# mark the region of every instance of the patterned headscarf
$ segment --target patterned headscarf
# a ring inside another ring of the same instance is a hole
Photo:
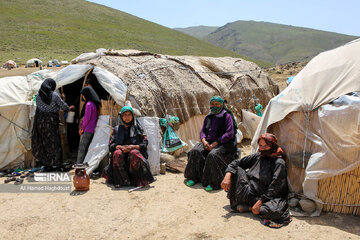
[[[264,140],[266,143],[270,148],[269,150],[264,151],[260,151],[260,154],[263,156],[274,158],[278,157],[285,158],[286,158],[284,151],[278,144],[277,141],[277,139],[274,134],[269,133],[265,133],[259,136],[258,142],[259,144],[260,140]]]

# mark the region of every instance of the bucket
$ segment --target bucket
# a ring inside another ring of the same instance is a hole
[[[68,123],[73,123],[74,122],[75,112],[73,111],[69,111],[67,116],[66,121]]]

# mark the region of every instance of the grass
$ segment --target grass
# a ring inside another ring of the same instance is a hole
[[[82,0],[63,0],[59,1],[47,0],[13,0],[9,1],[0,1],[0,43],[0,62],[12,59],[20,63],[25,63],[28,59],[36,57],[45,62],[55,58],[61,60],[70,60],[84,52],[92,52],[99,48],[124,49],[135,49],[170,55],[190,55],[219,57],[224,56],[239,57],[253,61],[260,65],[267,64],[228,50],[226,50],[182,33],[139,18],[111,8]]]
[[[238,21],[224,25],[214,30],[206,26],[202,26],[191,28],[181,29],[181,31],[191,35],[196,36],[194,32],[201,33],[212,30],[206,37],[202,36],[203,39],[215,45],[250,57],[256,59],[274,64],[307,60],[321,52],[338,47],[359,37],[311,29],[271,23],[250,21]]]

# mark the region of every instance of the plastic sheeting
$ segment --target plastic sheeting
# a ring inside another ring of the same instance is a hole
[[[243,138],[249,139],[253,139],[254,136],[257,128],[259,124],[261,117],[253,113],[246,110],[242,109],[242,120],[241,124],[243,128],[242,130],[243,132]]]
[[[88,174],[92,173],[99,165],[100,163],[103,159],[109,152],[109,145],[110,135],[111,131],[109,123],[110,119],[109,116],[105,115],[100,115],[98,119],[94,134],[94,136],[91,143],[90,144],[88,151],[84,160],[84,163],[88,163],[90,165],[89,166],[86,170]]]
[[[57,88],[67,85],[76,81],[84,77],[87,71],[88,71],[94,67],[91,65],[71,65],[59,71],[55,79],[57,83]]]
[[[336,49],[322,53],[316,57],[297,75],[289,86],[277,96],[270,100],[255,134],[252,144],[253,149],[257,149],[257,139],[259,135],[280,124],[279,134],[283,133],[279,139],[286,152],[293,158],[299,155],[301,162],[305,168],[303,175],[304,179],[303,186],[304,195],[315,200],[318,192],[318,180],[343,173],[353,169],[360,165],[359,148],[359,135],[360,117],[358,104],[343,105],[339,106],[327,104],[339,97],[351,92],[360,91],[360,38]],[[283,121],[289,121],[289,118],[294,120],[285,126],[281,127]],[[283,140],[284,134],[289,134],[288,141]],[[297,152],[290,152],[291,148],[297,149]],[[294,135],[289,133],[295,129]],[[291,174],[289,169],[289,178]]]
[[[31,123],[29,117],[29,113],[31,108],[31,104],[25,104],[9,105],[4,105],[0,106],[0,143],[0,169],[7,167],[15,167],[16,164],[20,164],[19,162],[14,160],[24,159],[24,155],[31,147],[30,136],[31,138]]]
[[[30,91],[29,95],[31,96],[38,93],[39,90],[43,81],[48,78],[51,78],[55,80],[56,76],[57,76],[58,72],[49,70],[45,69],[47,70],[43,70],[32,73],[26,76],[27,80],[29,85]]]
[[[127,86],[116,76],[110,72],[105,69],[95,67],[93,71],[93,73],[97,78],[97,79],[101,85],[106,91],[110,93],[110,95],[114,98],[115,102],[119,104],[120,105],[124,105],[125,99],[126,101]]]
[[[146,134],[148,138],[149,143],[148,146],[148,155],[149,155],[148,159],[150,166],[151,171],[153,175],[158,175],[160,172],[160,147],[161,137],[159,131],[159,118],[155,117],[140,117],[142,118],[137,118],[145,131]]]
[[[84,162],[88,162],[89,166],[86,170],[88,174],[92,173],[99,165],[100,163],[109,152],[109,145],[111,129],[110,130],[109,119],[110,119],[108,115],[100,115],[98,120],[93,139],[90,145],[86,156]],[[142,117],[138,119],[140,123],[143,127],[146,134],[149,142],[148,147],[148,159],[150,166],[151,171],[154,176],[160,173],[160,139],[159,129],[158,118],[154,117]]]
[[[94,54],[94,52],[90,53],[84,53],[72,60],[71,63],[76,63],[85,61],[93,59],[99,57],[106,54],[103,53],[107,50],[103,48],[99,48],[99,50],[98,48]]]

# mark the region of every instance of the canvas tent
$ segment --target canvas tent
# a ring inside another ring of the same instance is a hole
[[[26,67],[39,67],[41,66],[43,62],[40,60],[36,58],[34,58],[29,60],[28,60],[26,64]]]
[[[256,64],[238,58],[224,57],[218,58],[190,56],[176,56],[162,55],[134,50],[110,51],[100,49],[93,53],[82,54],[71,62],[78,64],[90,64],[108,70],[121,79],[128,87],[128,94],[127,99],[144,115],[164,118],[168,115],[173,115],[179,117],[181,125],[177,132],[179,137],[191,146],[191,142],[199,141],[199,133],[205,116],[209,111],[209,101],[212,96],[219,95],[228,101],[227,106],[233,111],[239,122],[242,118],[242,110],[246,109],[254,112],[255,99],[259,99],[259,103],[265,106],[269,100],[279,92],[278,86]]]
[[[270,100],[255,134],[252,144],[254,149],[258,149],[256,139],[264,132],[273,132],[278,136],[280,145],[285,149],[289,158],[288,171],[290,186],[294,192],[301,193],[318,202],[318,211],[313,214],[318,214],[323,202],[325,210],[348,213],[360,214],[360,179],[359,175],[360,157],[360,137],[359,133],[360,125],[360,102],[357,96],[346,96],[346,94],[360,92],[360,39],[359,39],[334,49],[320,54],[310,61],[304,69],[295,77],[290,85],[278,95]]]
[[[214,95],[220,95],[228,100],[228,106],[240,120],[242,109],[253,110],[256,98],[265,106],[269,100],[278,93],[279,87],[255,64],[239,59],[226,57],[222,58],[183,56],[173,56],[161,55],[133,50],[113,51],[108,51],[100,49],[95,53],[86,53],[73,60],[71,65],[58,72],[48,72],[40,71],[30,75],[22,81],[28,84],[27,99],[37,92],[43,80],[47,77],[48,73],[53,73],[58,87],[63,89],[67,96],[78,94],[85,83],[89,83],[98,93],[103,103],[100,117],[91,149],[98,148],[86,156],[85,161],[95,163],[89,170],[93,169],[107,152],[110,129],[116,122],[115,117],[126,99],[145,118],[140,118],[152,139],[149,147],[153,154],[154,161],[159,161],[158,151],[160,142],[158,118],[168,115],[174,115],[179,117],[181,124],[177,132],[184,141],[199,140],[199,132],[205,115],[209,110],[209,99]],[[0,159],[0,168],[5,167],[3,163],[11,161]],[[155,167],[152,171],[159,172],[159,162],[156,162]],[[31,106],[31,101],[26,103]]]
[[[16,68],[17,66],[17,65],[14,61],[10,60],[9,60],[5,62],[3,66],[4,68],[9,69]]]

